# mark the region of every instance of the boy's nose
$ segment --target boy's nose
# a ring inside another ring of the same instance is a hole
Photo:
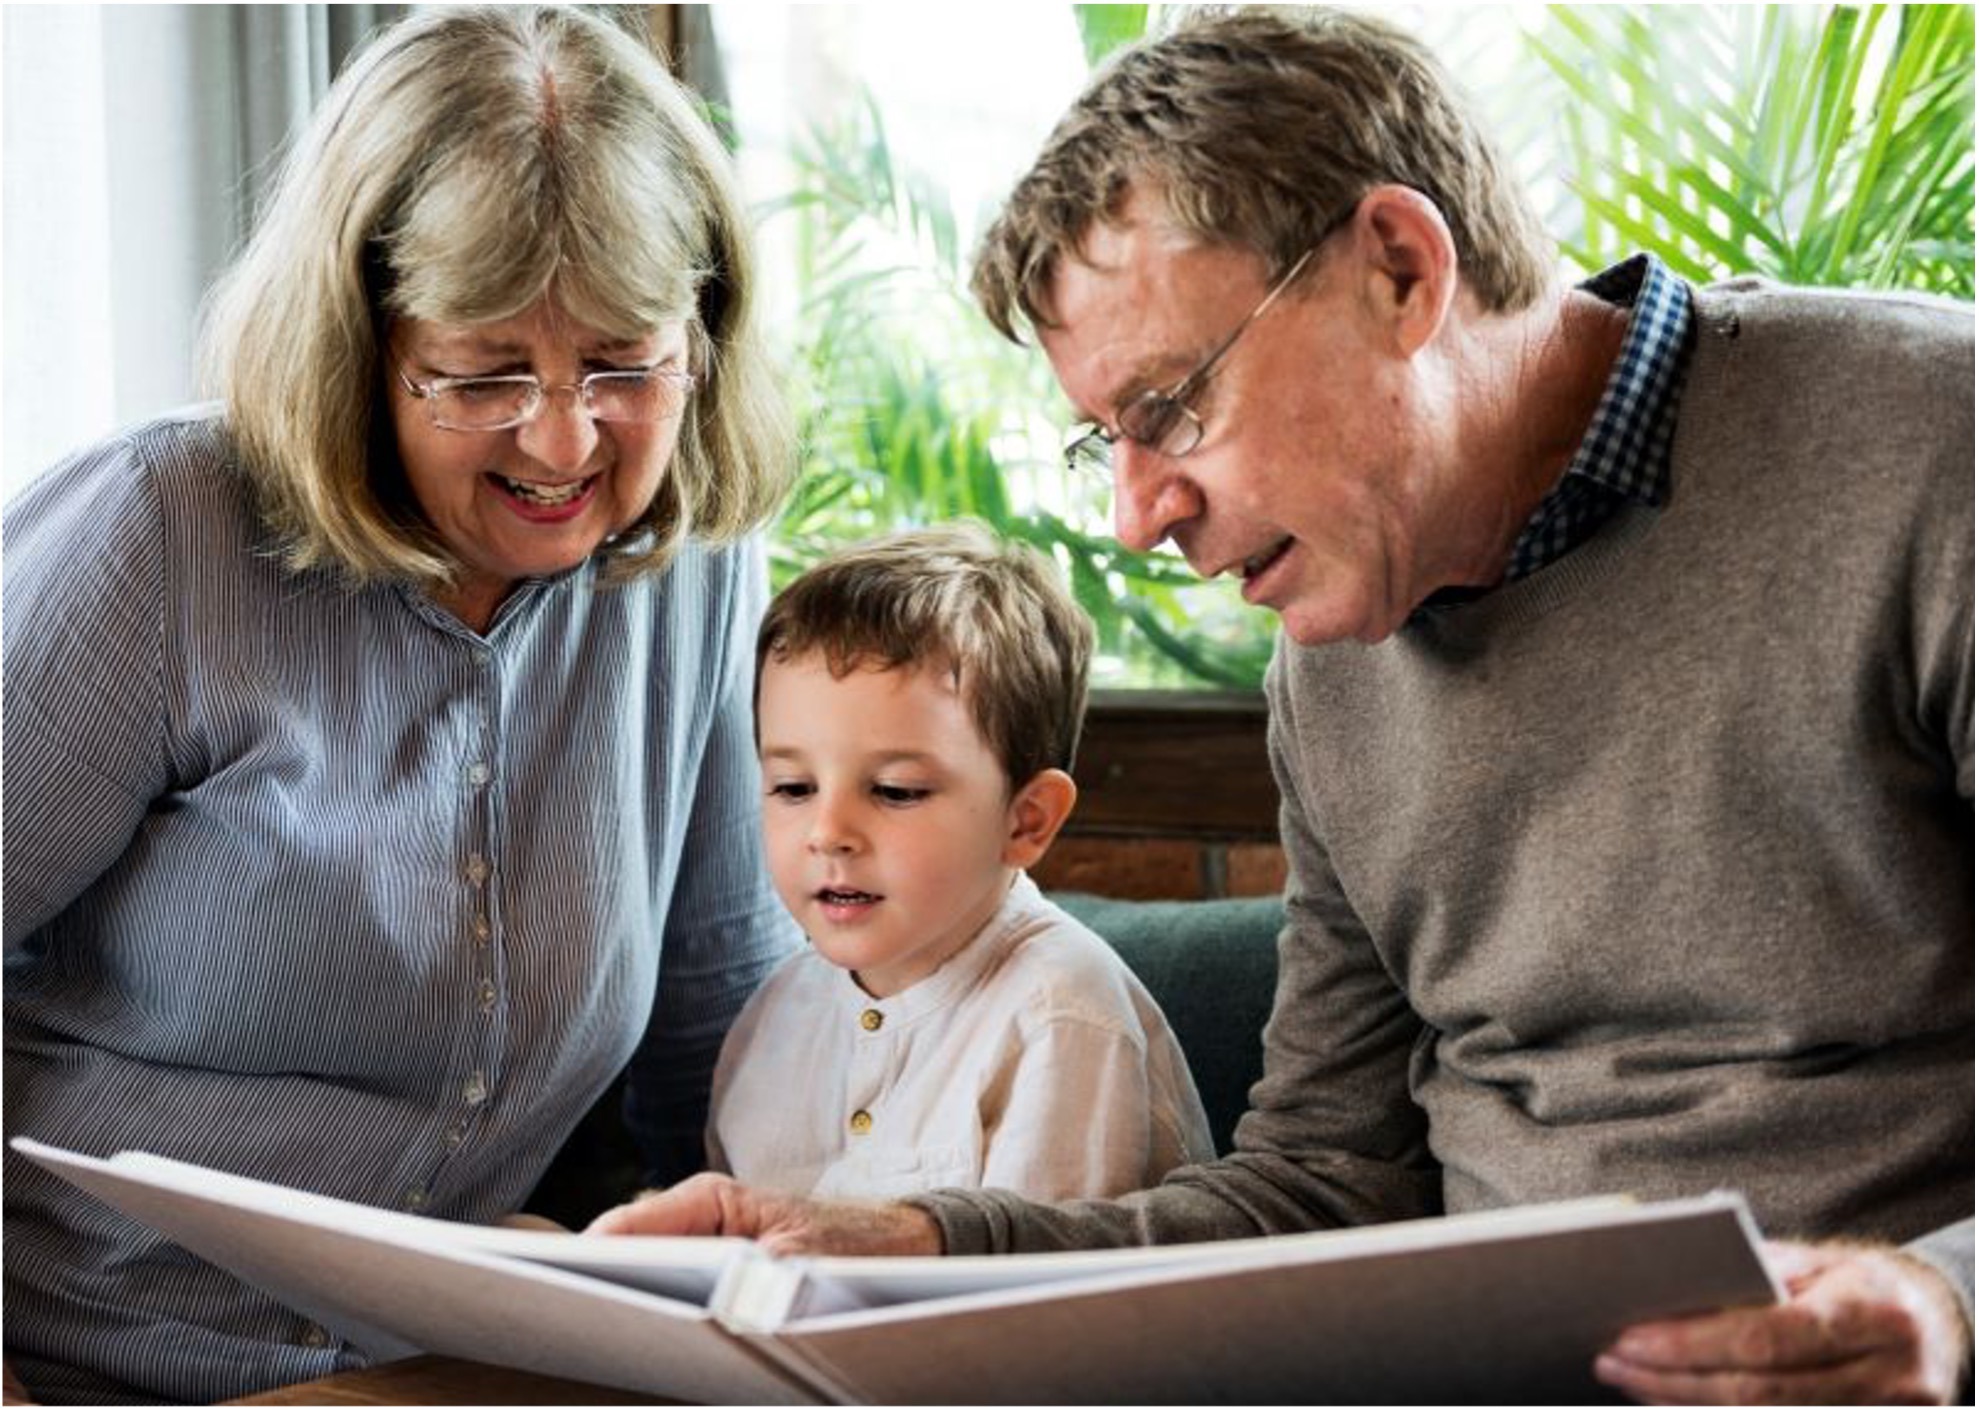
[[[852,852],[856,845],[856,834],[846,821],[840,818],[837,810],[827,806],[817,812],[810,832],[809,847],[815,853],[833,855]]]

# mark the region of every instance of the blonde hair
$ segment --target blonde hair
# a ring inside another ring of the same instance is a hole
[[[1531,306],[1550,285],[1552,245],[1513,176],[1469,113],[1456,85],[1425,47],[1403,32],[1368,16],[1310,7],[1246,7],[1232,12],[1194,14],[1172,33],[1126,50],[1103,68],[1053,131],[1030,171],[1017,184],[979,250],[971,287],[997,329],[1015,340],[1019,313],[1034,326],[1051,327],[1050,290],[1060,259],[1076,256],[1093,223],[1115,217],[1133,183],[1155,188],[1180,229],[1208,243],[1254,249],[1280,274],[1329,232],[1376,185],[1399,182],[1433,200],[1453,232],[1462,277],[1488,309],[1506,311]]]
[[[950,673],[966,699],[981,736],[999,758],[1014,789],[1046,768],[1072,769],[1084,712],[1094,629],[1047,558],[1020,542],[1001,541],[980,525],[967,521],[891,535],[835,553],[793,581],[772,601],[758,634],[758,681],[764,664],[820,654],[835,677],[856,670],[927,666]]]
[[[208,308],[202,357],[266,519],[292,567],[335,566],[357,580],[396,576],[444,586],[459,571],[455,558],[420,516],[400,469],[383,397],[381,346],[390,317],[470,324],[514,317],[552,292],[565,313],[613,337],[637,338],[672,320],[686,320],[699,378],[668,473],[644,518],[606,550],[608,582],[662,571],[686,536],[728,540],[763,522],[780,502],[794,469],[787,415],[758,330],[747,219],[723,152],[687,94],[635,38],[572,9],[434,9],[388,29],[348,65],[291,153],[250,245],[217,288]]]

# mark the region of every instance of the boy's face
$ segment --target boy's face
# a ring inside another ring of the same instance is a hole
[[[764,817],[769,863],[781,898],[824,958],[849,971],[874,996],[890,996],[928,976],[964,946],[1001,905],[1014,871],[1040,857],[1071,803],[1067,798],[1038,836],[1039,788],[1071,790],[1069,777],[1047,770],[1013,796],[1000,763],[980,735],[963,697],[947,671],[910,667],[888,670],[861,668],[834,679],[820,653],[764,663],[758,698],[758,730],[765,792]]]

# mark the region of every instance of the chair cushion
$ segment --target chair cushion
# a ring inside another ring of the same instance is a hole
[[[1262,1072],[1262,1029],[1272,1005],[1277,975],[1276,941],[1285,915],[1278,897],[1183,901],[1127,901],[1077,893],[1054,893],[1051,899],[1108,941],[1133,970],[1161,1006],[1189,1062],[1220,1152],[1229,1152],[1235,1123],[1248,1106],[1248,1091]]]

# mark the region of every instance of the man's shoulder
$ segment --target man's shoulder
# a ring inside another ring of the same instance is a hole
[[[1743,459],[1749,479],[1755,464],[1806,474],[1859,476],[1864,463],[1935,476],[1964,462],[1961,474],[1969,478],[1974,380],[1974,318],[1971,306],[1923,294],[1796,288],[1754,278],[1697,288],[1698,339],[1679,409],[1679,450],[1694,456],[1710,451]]]
[[[1971,375],[1974,341],[1974,308],[1968,303],[1919,292],[1857,290],[1793,286],[1751,275],[1693,288],[1701,331],[1738,344],[1756,340],[1821,350],[1829,359],[1859,354],[1927,362],[1948,375]]]

